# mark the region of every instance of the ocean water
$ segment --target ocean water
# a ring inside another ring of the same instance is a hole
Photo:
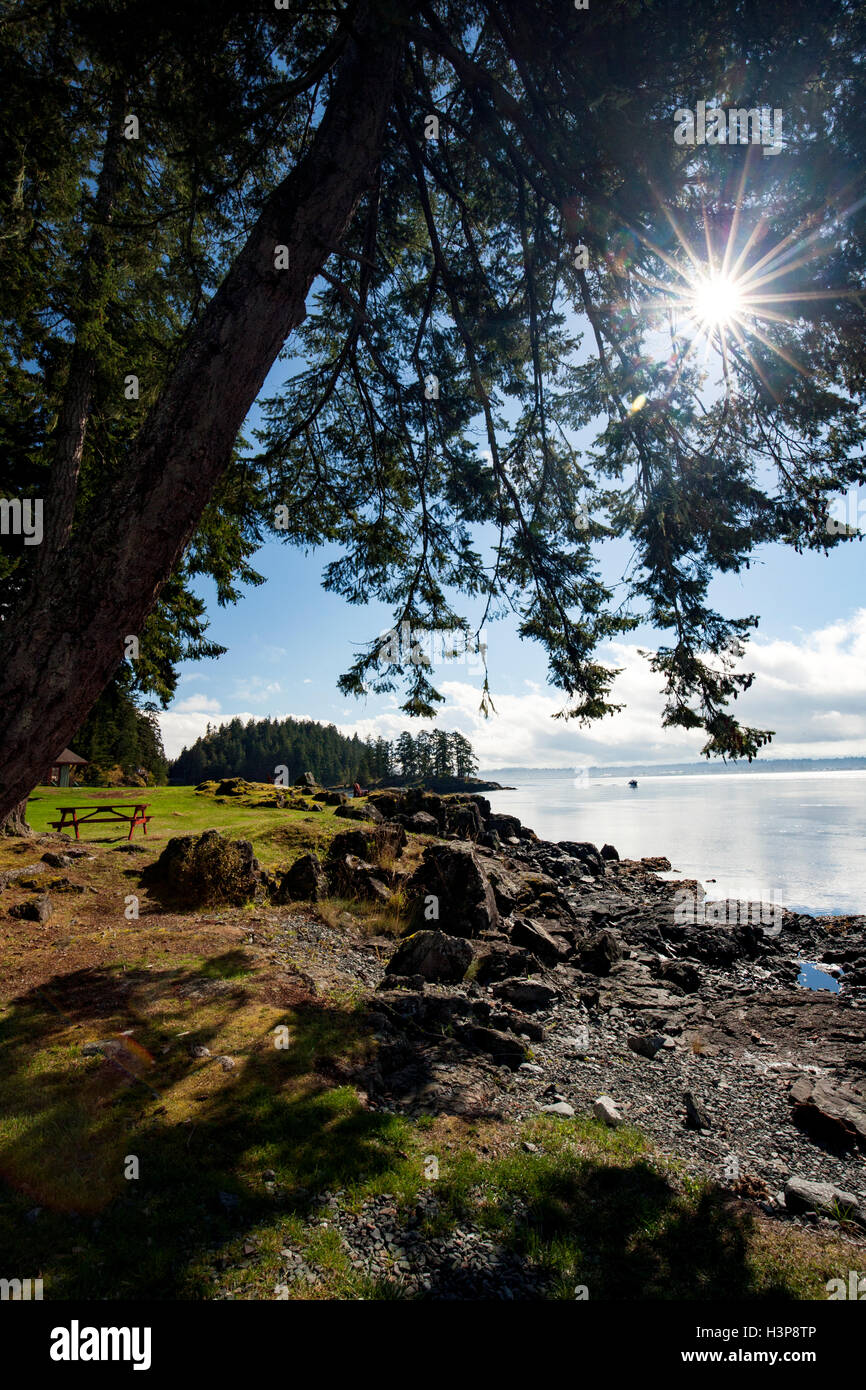
[[[637,775],[638,788],[629,789],[628,774],[586,779],[572,774],[508,774],[517,790],[486,793],[495,812],[515,814],[545,840],[571,839],[613,844],[624,858],[665,854],[682,877],[702,881],[710,899],[726,898],[771,903],[809,914],[866,913],[866,771]]]

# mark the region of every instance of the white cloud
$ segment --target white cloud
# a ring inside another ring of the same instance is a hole
[[[253,675],[235,683],[234,697],[260,703],[274,696],[282,693],[282,685],[277,681],[270,681],[257,675]]]
[[[634,645],[620,643],[607,645],[599,657],[621,671],[612,691],[613,702],[625,705],[624,710],[588,728],[552,717],[566,704],[564,695],[526,679],[524,695],[492,694],[496,712],[487,718],[480,712],[480,690],[466,681],[444,681],[440,687],[447,700],[431,727],[457,728],[473,741],[482,769],[508,765],[550,767],[571,765],[692,761],[699,757],[705,734],[661,727],[660,680]],[[863,608],[847,620],[834,622],[795,641],[751,641],[742,668],[756,672],[754,685],[733,706],[740,721],[777,731],[767,755],[780,758],[866,756],[866,612]],[[393,711],[341,725],[342,732],[392,738],[410,724],[394,702]]]
[[[191,711],[206,712],[220,712],[220,702],[214,698],[199,694],[192,694],[172,705],[171,713],[183,714]]]
[[[402,730],[441,727],[461,730],[474,744],[482,769],[512,765],[547,767],[687,761],[697,760],[705,735],[661,727],[660,680],[634,645],[619,643],[606,646],[599,658],[620,670],[611,697],[627,708],[588,728],[552,717],[565,705],[565,695],[527,679],[524,694],[498,694],[492,690],[496,712],[486,719],[480,710],[480,688],[464,680],[441,681],[440,688],[446,700],[433,723],[411,720],[399,709],[397,696],[383,713],[347,720],[359,707],[343,707],[342,733],[394,739]],[[765,755],[778,758],[866,756],[866,608],[846,620],[835,621],[796,640],[751,641],[742,668],[756,672],[754,685],[733,706],[742,722],[776,730],[776,737]],[[251,718],[250,712],[221,713],[219,702],[194,692],[158,716],[169,757],[204,733],[208,722],[219,725],[234,717]],[[281,687],[255,676],[245,686],[257,703]],[[291,714],[293,718],[329,721],[324,709]],[[272,718],[289,718],[289,712],[270,711]]]
[[[164,749],[169,759],[177,757],[184,746],[188,747],[205,734],[209,722],[213,726],[221,725],[236,717],[246,720],[254,716],[248,712],[220,713],[219,702],[203,697],[191,696],[157,715],[162,735]]]

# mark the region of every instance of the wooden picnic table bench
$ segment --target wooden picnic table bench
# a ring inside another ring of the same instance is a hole
[[[147,822],[153,817],[144,814],[149,803],[118,803],[100,805],[90,808],[80,806],[74,807],[58,807],[61,813],[61,820],[49,822],[52,827],[62,832],[67,824],[71,824],[75,831],[75,839],[79,840],[79,827],[83,824],[129,824],[128,840],[132,839],[134,828],[140,824],[147,835]]]

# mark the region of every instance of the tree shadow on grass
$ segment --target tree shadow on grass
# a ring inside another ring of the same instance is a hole
[[[791,1297],[782,1284],[769,1281],[758,1285],[748,1251],[755,1220],[722,1189],[707,1189],[689,1200],[656,1168],[640,1159],[631,1163],[593,1163],[559,1172],[554,1161],[542,1164],[528,1186],[525,1219],[512,1228],[510,1244],[523,1254],[566,1242],[575,1250],[574,1282],[586,1286],[590,1298],[621,1301],[774,1297]]]
[[[369,1026],[361,1016],[316,999],[283,1012],[287,1033],[281,1039],[250,1016],[251,998],[238,981],[243,952],[233,951],[195,968],[129,971],[102,968],[59,976],[13,1001],[0,1021],[0,1178],[0,1245],[4,1270],[45,1277],[46,1298],[207,1298],[213,1294],[212,1270],[222,1259],[235,1260],[239,1239],[260,1231],[275,1239],[293,1221],[309,1222],[318,1194],[365,1184],[405,1193],[425,1188],[417,1159],[407,1155],[412,1124],[399,1116],[365,1110],[350,1086],[328,1084],[364,1051]],[[570,1130],[553,1123],[538,1155],[513,1154],[498,1165],[469,1162],[470,1179],[442,1181],[440,1212],[428,1239],[453,1236],[468,1219],[487,1231],[496,1246],[489,1285],[465,1278],[459,1243],[432,1275],[424,1299],[496,1297],[498,1259],[503,1288],[520,1269],[531,1272],[540,1297],[569,1296],[568,1284],[586,1284],[591,1299],[745,1298],[790,1296],[782,1285],[758,1285],[748,1258],[750,1219],[718,1193],[687,1197],[646,1160],[615,1148],[598,1161],[559,1142]],[[236,1048],[235,1067],[223,1074],[217,1056],[194,1057],[192,1047],[222,1046],[220,1036],[233,1026],[245,1031],[250,1046]],[[521,1202],[513,1218],[502,1203],[480,1204],[474,1192],[487,1173],[487,1186]],[[107,1037],[122,1050],[84,1058],[81,1043]],[[146,1012],[147,999],[178,1000],[176,1012]],[[372,1284],[371,1296],[393,1296],[400,1283]],[[201,1010],[191,1020],[187,1000],[201,996]],[[139,1177],[123,1176],[134,1157]],[[119,1036],[132,1026],[134,1043]]]
[[[351,1088],[329,1086],[324,1073],[362,1041],[358,1016],[315,1000],[286,1011],[287,1047],[277,1047],[271,1034],[253,1036],[246,1056],[237,1055],[234,1069],[223,1075],[216,1057],[194,1058],[191,1047],[206,1047],[250,1002],[247,992],[232,982],[240,952],[207,961],[207,969],[121,972],[101,969],[54,977],[46,986],[15,999],[0,1023],[2,1113],[9,1117],[0,1141],[0,1238],[5,1264],[45,1270],[47,1297],[201,1297],[209,1294],[194,1269],[198,1262],[258,1223],[305,1213],[315,1192],[389,1171],[399,1152],[403,1129],[393,1117],[364,1111]],[[205,1014],[178,1044],[178,1017],[141,1017],[129,995],[137,987],[152,994],[205,991]],[[102,1054],[82,1057],[81,1043],[106,1039],[117,1046]],[[277,1171],[278,1189],[269,1193],[260,1177],[267,1167]],[[130,1157],[137,1159],[139,1177],[130,1181],[123,1176]],[[206,987],[217,982],[224,990],[209,999]],[[117,1034],[134,1024],[135,1042]]]

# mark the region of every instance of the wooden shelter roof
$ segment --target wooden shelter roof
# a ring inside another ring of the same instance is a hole
[[[67,748],[61,754],[51,765],[51,767],[65,765],[87,765],[87,760]]]

